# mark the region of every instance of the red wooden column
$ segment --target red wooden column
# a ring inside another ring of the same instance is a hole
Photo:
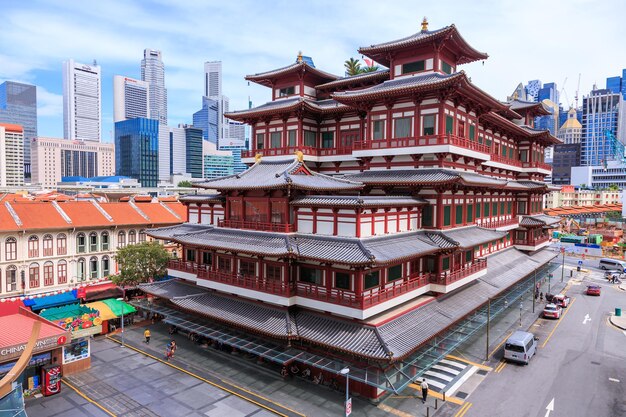
[[[384,209],[384,233],[387,234],[388,232],[389,215],[389,211],[390,209],[388,207]]]
[[[443,196],[441,190],[437,190],[439,191],[435,191],[438,193],[437,198],[437,217],[436,221],[437,229],[442,229],[443,225]]]
[[[304,144],[304,138],[303,121],[303,117],[302,115],[298,115],[298,128],[296,142],[296,146],[301,148]]]
[[[312,229],[312,233],[315,234],[317,233],[317,208],[312,208],[313,217],[312,222],[313,222]]]
[[[335,131],[333,147],[337,149],[340,145],[340,137],[341,133],[340,126],[341,117],[340,116],[335,118]]]
[[[371,210],[371,236],[374,236],[375,234],[375,219],[377,211],[375,208]]]
[[[337,208],[333,208],[333,235],[336,236],[338,235],[338,210]]]
[[[413,127],[414,131],[413,133],[413,137],[417,138],[421,137],[420,126],[420,120],[421,102],[421,98],[415,96],[414,101],[415,106],[414,109],[414,114]]]
[[[355,295],[357,299],[360,303],[360,307],[363,308],[363,270],[361,269],[357,269],[354,273],[354,289]]]
[[[298,227],[298,208],[296,207],[294,207],[294,231],[297,231]],[[289,222],[289,218],[287,216],[287,222]]]
[[[358,239],[359,238],[361,237],[361,220],[362,208],[361,210],[360,208],[355,210],[356,219],[355,220],[355,228],[356,226],[355,235]]]
[[[392,119],[392,115],[393,103],[386,103],[387,112],[386,113],[387,118],[386,129],[386,139],[388,140],[392,138],[392,124],[393,120]]]
[[[283,122],[283,126],[282,124],[283,129],[281,137],[281,142],[283,147],[287,147],[289,146],[288,141],[287,122],[288,119],[287,118],[283,118],[282,120]]]

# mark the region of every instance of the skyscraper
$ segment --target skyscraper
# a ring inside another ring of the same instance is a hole
[[[191,174],[192,178],[203,178],[203,145],[202,130],[191,126],[185,126],[186,154],[186,172]]]
[[[202,99],[202,109],[193,114],[193,126],[202,129],[203,135],[203,139],[217,145],[219,134],[219,125],[218,121],[219,117],[219,105],[217,101],[204,96]]]
[[[187,154],[186,149],[186,136],[185,129],[180,126],[178,127],[169,127],[169,175],[179,175],[188,173],[186,166],[186,158]]]
[[[145,187],[156,187],[159,179],[159,163],[160,125],[158,120],[143,118],[136,118],[115,123],[115,148],[116,174],[135,178]],[[169,132],[166,132],[167,141],[169,144]],[[165,169],[169,172],[169,163]],[[168,152],[166,158],[170,158]]]
[[[150,118],[149,93],[149,83],[144,81],[137,80],[119,75],[116,75],[113,82],[114,122],[140,117],[145,118]]]
[[[80,64],[71,59],[64,62],[63,75],[63,98],[64,120],[64,138],[74,140],[101,141],[101,68],[97,64],[91,65]]]
[[[228,128],[228,122],[223,115],[229,111],[229,98],[222,93],[222,61],[209,61],[204,63],[205,77],[205,97],[214,100],[218,103],[218,146],[220,140],[224,139],[229,137]]]
[[[31,168],[30,143],[37,135],[37,110],[36,87],[28,84],[6,81],[0,85],[0,122],[4,123],[21,125],[23,129],[23,167],[24,177],[28,179],[31,177]]]
[[[606,79],[606,88],[614,93],[621,93],[624,100],[626,100],[626,69],[623,68],[621,78],[620,76],[610,77]]]
[[[6,124],[0,123],[0,186],[4,187],[19,186],[24,186],[24,151],[24,130],[22,126],[13,124]]]
[[[144,49],[144,58],[141,62],[141,80],[149,83],[149,96],[150,118],[158,120],[162,124],[167,124],[167,92],[164,81],[164,66],[161,55],[161,51],[150,49]]]
[[[606,89],[594,89],[589,96],[583,98],[583,116],[581,146],[581,166],[597,166],[615,158],[611,135],[624,144],[625,138],[626,108],[622,95]]]

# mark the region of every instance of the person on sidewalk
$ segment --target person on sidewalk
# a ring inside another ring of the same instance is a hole
[[[427,399],[429,386],[428,385],[425,378],[423,378],[421,383],[420,385],[422,392],[422,402],[425,403]]]
[[[147,344],[149,344],[151,336],[151,333],[149,329],[147,329],[144,331],[144,335],[145,341],[143,341]]]

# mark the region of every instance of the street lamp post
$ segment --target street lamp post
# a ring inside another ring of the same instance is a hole
[[[349,375],[350,369],[346,367],[346,368],[341,369],[340,374],[344,375],[346,379],[346,397],[344,406],[345,416],[348,417],[351,413],[351,407],[349,395]]]
[[[121,347],[125,347],[124,338],[124,308],[122,304],[121,311],[121,335],[122,333],[121,340]],[[121,298],[117,298],[118,301],[120,301],[124,302],[125,298],[125,289],[123,289],[123,297]]]
[[[519,305],[520,313],[520,326],[522,326],[522,313],[523,305],[521,301]]]
[[[565,249],[563,248],[561,248],[562,256],[562,267],[561,282],[565,281],[564,280],[564,271],[565,253]]]

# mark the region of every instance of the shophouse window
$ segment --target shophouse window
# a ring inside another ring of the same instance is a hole
[[[28,242],[28,248],[29,258],[35,258],[39,257],[39,240],[37,236],[30,236]]]
[[[63,284],[67,283],[67,262],[64,260],[60,260],[57,265],[57,272],[58,284]]]
[[[131,245],[136,244],[136,231],[134,230],[130,230],[128,234],[128,243]]]
[[[104,232],[101,234],[101,238],[102,250],[105,251],[109,250],[109,234],[108,232]]]
[[[65,234],[60,234],[58,235],[57,236],[57,255],[66,255],[67,253],[67,238]]]
[[[402,278],[402,264],[398,265],[396,265],[388,268],[387,271],[387,281],[389,282],[397,280]]]
[[[43,237],[43,256],[53,256],[54,253],[53,236],[49,234],[48,234]]]
[[[371,271],[364,274],[364,289],[370,289],[374,287],[376,287],[380,285],[380,271]]]
[[[14,266],[10,266],[7,268],[6,285],[6,291],[8,292],[12,292],[17,290],[17,268]]]
[[[95,257],[91,257],[89,263],[89,274],[91,279],[95,279],[98,278],[98,259]]]
[[[84,258],[80,258],[77,263],[77,278],[80,282],[85,280],[86,262]]]
[[[334,146],[334,132],[322,132],[322,148],[333,148]]]
[[[335,288],[349,290],[351,289],[350,282],[350,276],[352,276],[348,273],[340,272],[335,272]]]
[[[146,231],[143,229],[142,229],[139,231],[138,238],[139,243],[143,243],[146,242]]]
[[[31,263],[29,267],[29,288],[38,288],[40,285],[40,277],[39,264],[35,263]]]
[[[383,120],[375,120],[377,121],[373,121],[373,139],[375,140],[379,140],[384,138],[385,121]]]
[[[110,260],[108,256],[104,256],[102,259],[102,275],[103,277],[107,277],[110,273]]]
[[[422,128],[424,136],[429,135],[434,135],[435,133],[435,115],[424,115],[423,118],[423,128]]]
[[[15,238],[11,237],[6,239],[5,244],[5,259],[6,261],[15,260],[17,259],[17,241]]]
[[[323,285],[323,271],[320,269],[302,266],[300,266],[300,281],[317,285]]]
[[[281,132],[274,132],[270,133],[270,148],[280,148],[281,146]]]
[[[98,238],[97,233],[93,232],[89,234],[89,240],[90,252],[97,252],[98,250]]]
[[[118,248],[122,248],[126,246],[126,235],[124,231],[120,231],[118,234],[118,239],[117,246]]]
[[[411,125],[412,117],[404,117],[402,118],[398,118],[394,119],[394,138],[407,138],[411,136]]]

